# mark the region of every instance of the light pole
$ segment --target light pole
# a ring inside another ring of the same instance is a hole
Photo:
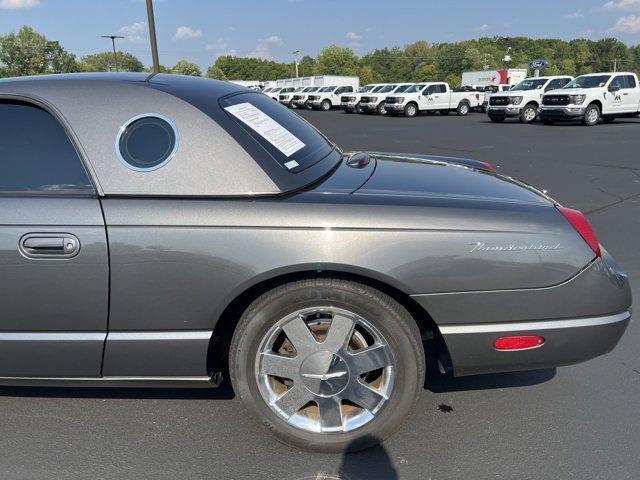
[[[117,39],[121,39],[125,38],[123,36],[113,35],[102,35],[101,38],[111,39],[112,43],[113,50],[114,62],[115,71],[117,72],[118,70],[117,57],[117,53],[115,45],[115,40]]]
[[[295,71],[295,75],[297,79],[299,75],[298,68],[298,63],[297,56],[300,52],[300,50],[294,50],[292,53],[294,57]]]

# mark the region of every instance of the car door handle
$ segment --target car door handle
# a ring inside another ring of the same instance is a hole
[[[75,256],[79,252],[80,246],[80,242],[74,235],[68,234],[54,234],[34,233],[23,236],[20,241],[19,248],[22,254],[30,258],[58,257],[69,258]]]

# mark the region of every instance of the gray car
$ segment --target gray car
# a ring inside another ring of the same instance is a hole
[[[301,118],[265,95],[224,82],[182,76],[130,74],[83,74],[0,80],[0,376],[3,384],[198,387],[215,387],[228,378],[249,411],[282,441],[301,447],[326,451],[363,449],[391,435],[409,414],[425,382],[425,358],[433,358],[445,372],[461,375],[552,367],[584,361],[612,350],[629,323],[631,296],[627,276],[599,244],[582,213],[562,207],[539,190],[495,172],[489,164],[463,159],[384,153],[344,153]]]

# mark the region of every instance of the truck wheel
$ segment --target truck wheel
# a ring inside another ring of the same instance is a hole
[[[324,99],[321,104],[321,108],[323,111],[327,111],[331,109],[332,105],[330,101],[328,99]]]
[[[505,117],[501,117],[491,116],[489,118],[491,122],[496,123],[502,123],[505,121]]]
[[[582,121],[583,125],[588,126],[593,126],[597,124],[600,117],[600,111],[599,107],[595,104],[590,104],[586,109],[584,113]]]
[[[363,113],[362,107],[361,107],[360,103],[358,103],[355,108],[356,113],[361,114]]]
[[[519,116],[520,122],[525,124],[534,122],[537,116],[537,108],[535,104],[530,103],[526,105],[522,108]]]
[[[425,368],[424,351],[416,323],[407,310],[393,299],[380,291],[365,285],[340,279],[316,278],[297,281],[274,288],[256,299],[243,314],[233,336],[229,356],[229,370],[234,389],[247,409],[272,433],[282,442],[302,448],[326,452],[361,450],[381,441],[397,430],[413,408],[424,383]]]
[[[449,109],[443,109],[439,111],[441,115],[445,116],[448,115],[449,115],[450,111]]]
[[[603,123],[608,124],[612,123],[615,121],[615,117],[613,116],[602,116],[602,119]]]
[[[457,114],[460,116],[467,116],[470,110],[470,105],[466,102],[463,101],[458,105],[457,110]]]
[[[405,106],[404,113],[405,117],[415,117],[418,113],[418,108],[416,104],[414,103],[410,103]]]
[[[385,102],[384,101],[377,105],[377,113],[380,115],[384,115],[387,113],[386,110]]]

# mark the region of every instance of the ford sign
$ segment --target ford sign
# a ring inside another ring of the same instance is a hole
[[[529,68],[536,70],[538,70],[544,68],[549,63],[545,60],[539,59],[538,60],[534,60],[529,63]]]

